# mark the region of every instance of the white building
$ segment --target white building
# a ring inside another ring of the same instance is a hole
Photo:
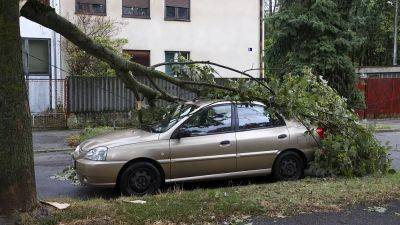
[[[133,56],[133,60],[146,65],[152,65],[173,60],[179,53],[194,60],[208,60],[241,70],[255,69],[262,68],[263,38],[263,0],[63,0],[60,6],[61,15],[73,21],[76,14],[87,14],[97,16],[106,16],[118,22],[124,24],[119,37],[128,39],[129,43],[123,48]],[[222,77],[240,77],[240,75],[223,70],[217,70]],[[250,73],[255,77],[262,77],[262,70],[254,70]],[[170,73],[169,68],[160,68]]]
[[[23,59],[24,69],[24,73],[27,81],[29,94],[29,100],[32,113],[39,113],[47,110],[54,109],[59,102],[57,102],[58,96],[63,95],[60,91],[62,83],[56,81],[62,77],[59,69],[61,61],[60,54],[60,35],[23,17],[20,17],[20,28],[22,40]],[[59,4],[58,0],[50,0],[45,2],[55,8],[58,13],[59,10]]]

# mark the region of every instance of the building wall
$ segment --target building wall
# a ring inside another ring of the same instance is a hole
[[[28,78],[33,80],[28,81],[29,100],[32,113],[38,113],[54,107],[58,104],[56,97],[63,94],[58,92],[61,88],[59,82],[49,80],[61,79],[61,71],[56,67],[60,67],[61,62],[60,51],[60,35],[42,26],[23,17],[20,17],[20,27],[21,37],[28,39],[45,39],[50,41],[50,47],[49,51],[50,53],[50,76],[32,76]],[[58,13],[59,11],[59,0],[51,0],[50,2],[51,6],[55,8]]]
[[[122,18],[122,0],[107,0],[107,16],[118,22],[122,22],[123,26],[119,35],[122,38],[126,38],[130,41],[125,47],[126,50],[151,50],[151,65],[155,64],[165,62],[165,51],[190,51],[190,56],[192,60],[208,60],[241,70],[260,68],[260,64],[262,60],[260,56],[263,44],[262,37],[263,32],[261,29],[260,22],[262,18],[262,0],[191,0],[190,22],[172,21],[164,21],[164,0],[150,0],[150,19]],[[61,15],[68,18],[73,22],[75,14],[75,0],[67,0],[61,2]],[[240,75],[229,72],[225,70],[218,70],[219,74],[224,77],[240,77]],[[261,76],[260,71],[251,71],[250,73],[257,78]]]

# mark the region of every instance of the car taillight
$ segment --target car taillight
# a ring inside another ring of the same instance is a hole
[[[324,129],[320,127],[319,126],[316,130],[317,135],[318,133],[319,138],[323,139],[324,137]]]

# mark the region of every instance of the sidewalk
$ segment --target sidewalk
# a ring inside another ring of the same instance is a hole
[[[67,144],[66,139],[68,137],[72,135],[80,132],[80,130],[48,130],[44,131],[33,131],[33,148],[35,152],[44,151],[56,151],[71,150],[72,148]]]
[[[362,123],[369,125],[375,126],[377,132],[395,132],[400,131],[400,119],[365,119],[361,121],[363,122]]]

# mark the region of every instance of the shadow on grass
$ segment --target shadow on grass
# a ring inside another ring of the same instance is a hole
[[[274,182],[273,178],[270,176],[264,176],[260,177],[239,178],[222,180],[198,181],[188,182],[172,183],[166,184],[161,188],[160,193],[166,193],[176,191],[189,191],[199,189],[215,189],[227,187],[238,186],[244,186],[254,184],[266,184]],[[86,186],[77,186],[78,190],[77,191],[80,199],[85,200],[93,198],[114,199],[122,196],[116,188],[102,188]]]

